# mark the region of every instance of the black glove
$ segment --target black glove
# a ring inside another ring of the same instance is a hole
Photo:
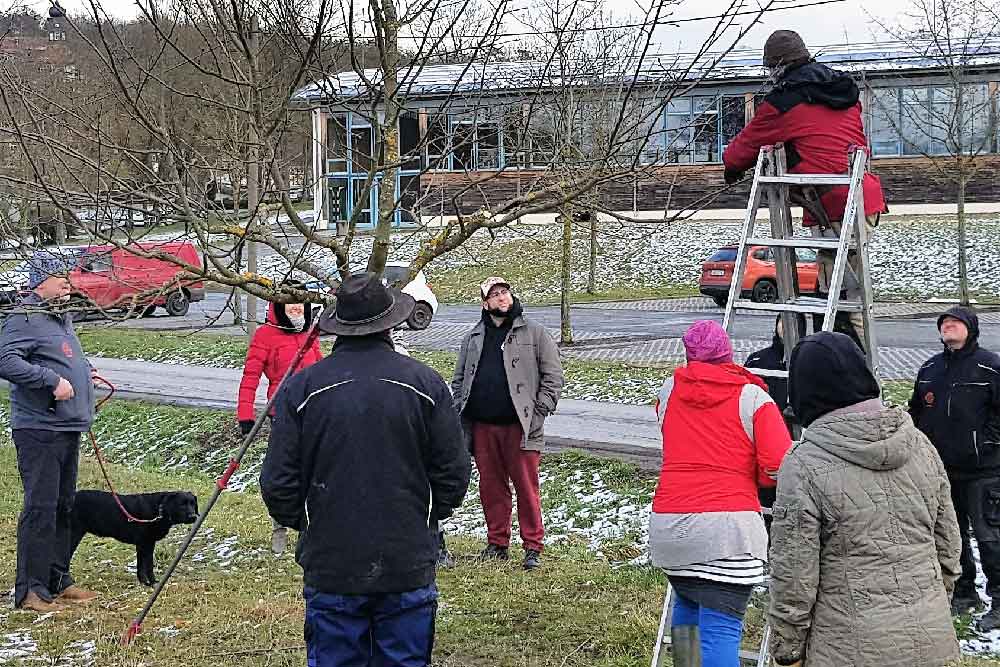
[[[241,433],[244,437],[248,435],[251,431],[255,423],[255,420],[240,420],[239,423]]]
[[[724,172],[724,180],[727,185],[731,185],[737,183],[743,179],[744,175],[744,171],[738,171],[727,169]]]

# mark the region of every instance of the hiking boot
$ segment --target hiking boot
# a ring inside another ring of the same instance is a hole
[[[88,603],[99,596],[96,592],[89,591],[75,585],[70,585],[57,596],[58,602],[69,602],[79,604]]]
[[[528,571],[541,567],[540,552],[536,550],[528,549],[525,552],[525,557],[523,563],[523,569]]]
[[[951,603],[951,615],[958,616],[983,610],[985,606],[979,597],[975,590],[970,591],[966,590],[956,590],[953,595]]]
[[[271,544],[272,553],[276,556],[281,556],[287,547],[288,542],[287,529],[283,527],[273,529]]]
[[[979,630],[983,632],[989,632],[993,630],[1000,629],[1000,598],[993,598],[991,609],[979,620],[978,625]]]
[[[508,551],[508,547],[503,547],[493,544],[489,544],[486,548],[480,552],[479,556],[480,560],[508,560],[509,556]]]
[[[455,566],[455,561],[453,557],[447,549],[443,530],[439,532],[439,547],[437,559],[437,568],[449,569]]]
[[[52,602],[47,602],[39,597],[34,591],[28,593],[22,602],[17,608],[21,610],[30,611],[40,613],[58,612],[64,610],[66,606]]]

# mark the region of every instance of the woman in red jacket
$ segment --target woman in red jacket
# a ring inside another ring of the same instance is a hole
[[[262,374],[268,380],[267,397],[271,397],[277,389],[278,384],[299,350],[306,342],[313,315],[313,309],[301,303],[289,304],[273,304],[269,306],[267,322],[255,332],[250,344],[239,389],[237,418],[244,436],[250,432],[256,418],[254,405],[256,393]],[[272,521],[272,549],[276,555],[282,553],[287,545],[287,529]],[[314,339],[295,371],[305,368],[319,361],[322,357],[318,339]]]
[[[664,383],[656,407],[663,434],[663,463],[650,518],[650,551],[653,564],[664,568],[676,594],[671,627],[676,667],[688,667],[687,656],[702,656],[692,663],[709,667],[736,667],[745,611],[753,586],[764,582],[764,566],[767,556],[767,539],[758,496],[758,485],[774,487],[778,468],[791,443],[783,417],[760,379],[733,362],[731,343],[725,331],[714,321],[696,322],[683,337],[688,363]]]

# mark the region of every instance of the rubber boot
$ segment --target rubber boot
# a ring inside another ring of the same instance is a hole
[[[702,667],[702,662],[700,646],[700,633],[697,625],[680,625],[671,627],[671,644],[673,663],[673,667]]]

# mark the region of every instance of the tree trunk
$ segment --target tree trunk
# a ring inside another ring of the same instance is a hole
[[[970,301],[967,267],[967,235],[965,206],[967,178],[961,171],[958,179],[957,198],[958,251],[959,277],[959,300],[962,305],[969,305]]]
[[[596,213],[592,212],[590,222],[590,258],[588,279],[587,294],[594,294],[596,290],[596,269],[598,250],[598,223]]]
[[[377,29],[380,27],[384,37],[381,65],[383,80],[385,118],[381,123],[373,123],[373,128],[382,127],[382,152],[385,158],[381,162],[381,180],[378,196],[378,209],[372,254],[369,259],[367,271],[383,274],[390,247],[392,226],[395,215],[397,165],[399,161],[399,130],[398,121],[401,105],[397,95],[397,73],[399,66],[398,33],[399,23],[393,0],[386,0],[380,4],[379,0],[370,0],[372,13]]]
[[[562,223],[561,284],[561,298],[560,302],[561,312],[560,340],[561,344],[573,344],[573,337],[570,310],[570,294],[572,286],[571,275],[572,216],[569,211],[563,210],[560,216]]]

